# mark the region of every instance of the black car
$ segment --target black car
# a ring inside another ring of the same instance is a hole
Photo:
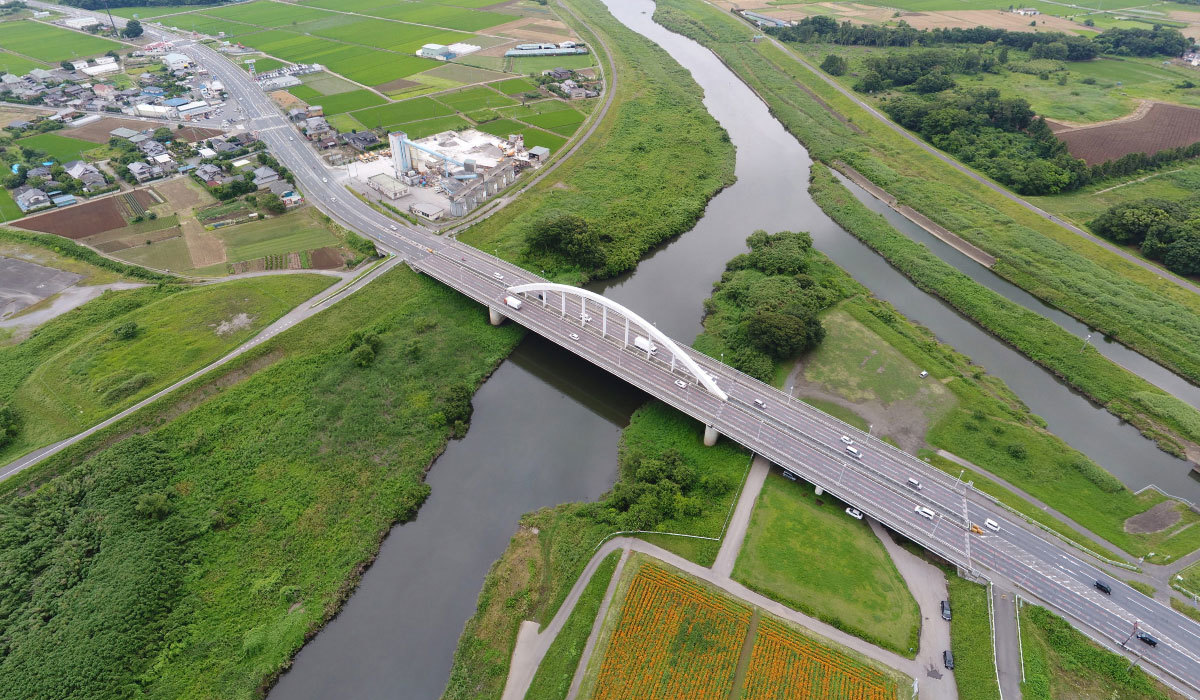
[[[1147,633],[1143,632],[1139,632],[1137,635],[1138,639],[1152,647],[1157,646],[1158,640],[1154,637]]]
[[[941,615],[944,620],[949,621],[952,619],[950,604],[946,599],[941,602]]]
[[[1111,595],[1112,591],[1110,585],[1102,581],[1098,580],[1094,582],[1094,587],[1100,591],[1107,595]]]
[[[954,660],[952,652],[949,650],[945,650],[943,653],[943,658],[944,664],[946,669],[950,670],[954,670]]]

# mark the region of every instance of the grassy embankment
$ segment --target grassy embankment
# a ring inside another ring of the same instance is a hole
[[[523,333],[517,326],[492,328],[476,304],[434,282],[399,267],[338,304],[336,313],[323,313],[265,343],[185,389],[0,485],[0,569],[9,572],[0,583],[0,697],[110,697],[132,693],[154,697],[256,698],[305,640],[337,611],[392,524],[412,517],[428,492],[422,475],[452,433],[464,430],[470,393],[515,345]]]
[[[960,700],[1001,700],[998,686],[994,661],[992,633],[988,608],[989,591],[986,587],[958,577],[952,569],[946,572],[949,598],[953,613],[951,623],[951,647],[955,660],[954,674]]]
[[[907,204],[1000,259],[993,270],[1047,302],[1196,381],[1200,381],[1200,347],[1192,339],[1200,336],[1200,300],[1195,295],[1053,224],[945,164],[871,116],[798,62],[794,56],[768,42],[751,43],[752,29],[731,15],[691,0],[663,0],[654,15],[659,22],[710,47],[766,100],[773,113],[809,150],[813,158],[828,164],[844,161]],[[1132,401],[1114,402],[1119,414],[1150,429],[1191,427],[1190,435],[1200,434],[1192,411],[1181,403],[1141,395]],[[1086,377],[1076,365],[1050,366],[1057,355],[1035,355],[1036,359],[1083,391],[1100,391],[1116,379],[1114,373]],[[1101,403],[1113,403],[1114,389],[1096,396]],[[989,315],[975,319],[987,327]]]
[[[461,240],[562,282],[579,283],[591,275],[606,277],[630,270],[650,248],[689,229],[701,216],[710,197],[734,181],[734,152],[727,136],[703,106],[701,91],[688,73],[657,46],[623,27],[595,0],[572,0],[571,5],[603,38],[613,53],[618,79],[612,108],[591,138],[553,174],[503,210],[461,234]],[[533,224],[548,217],[571,214],[583,217],[602,237],[604,261],[594,273],[558,259],[527,255],[525,234]]]
[[[1079,341],[1052,322],[979,285],[894,229],[883,217],[868,210],[823,168],[815,165],[810,189],[816,201],[841,225],[884,255],[889,261],[923,288],[940,295],[952,305],[1057,374],[1067,372],[1086,393],[1103,401],[1112,412],[1137,422],[1144,431],[1169,440],[1139,416],[1141,405],[1154,405],[1172,418],[1171,428],[1200,440],[1200,413],[1120,367],[1090,348],[1081,353]],[[927,437],[928,441],[984,467],[1053,506],[1136,557],[1154,550],[1161,559],[1164,555],[1175,558],[1200,546],[1200,535],[1189,532],[1176,539],[1168,536],[1181,528],[1152,536],[1125,533],[1122,521],[1156,503],[1162,497],[1136,497],[1112,476],[1076,453],[1064,459],[1055,440],[1041,443],[1041,450],[1027,442],[1024,449],[1031,455],[1040,453],[1045,459],[1023,458],[998,443],[1007,440],[982,428],[996,429],[1009,421],[998,415],[999,423],[970,416],[953,415],[935,425]],[[1004,500],[1034,518],[1036,510],[1002,496]],[[956,474],[959,467],[938,461],[939,465]],[[1182,526],[1197,518],[1185,511]],[[989,491],[980,479],[976,484]],[[1051,463],[1059,469],[1046,470]]]
[[[1024,657],[1025,680],[1022,684],[1022,696],[1027,700],[1047,700],[1066,697],[1101,700],[1152,699],[1163,700],[1181,698],[1136,666],[1131,669],[1127,659],[1100,647],[1070,626],[1066,621],[1044,608],[1025,603],[1020,610],[1021,634]]]
[[[768,477],[754,509],[743,546],[732,574],[734,579],[763,594],[854,635],[912,659],[919,643],[920,610],[888,554],[866,522],[852,519],[844,512],[845,504],[827,494],[816,498],[807,485],[789,481],[774,470]]]
[[[214,360],[244,342],[299,303],[317,294],[333,282],[328,276],[290,275],[240,280],[200,288],[150,287],[108,293],[42,326],[23,343],[0,349],[0,405],[7,404],[17,413],[19,430],[0,450],[0,463],[88,428]],[[132,322],[137,327],[127,338],[116,329]]]
[[[525,696],[526,700],[565,700],[586,643],[621,554],[614,551],[603,560],[588,583],[563,627],[549,648],[543,662],[538,669]]]
[[[0,228],[0,245],[32,246],[49,251],[59,258],[70,259],[126,277],[140,281],[153,282],[172,281],[175,277],[107,258],[86,247],[56,235]],[[75,269],[47,262],[50,266],[77,272]]]

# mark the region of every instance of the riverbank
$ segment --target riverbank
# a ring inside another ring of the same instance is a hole
[[[712,49],[770,105],[773,115],[823,163],[845,162],[901,201],[1000,260],[993,270],[1042,299],[1195,382],[1200,381],[1200,347],[1186,338],[1200,337],[1200,298],[1157,276],[1066,231],[959,172],[894,132],[771,41],[750,42],[753,30],[731,14],[691,0],[666,0],[658,5],[655,19]],[[830,119],[830,112],[842,114],[847,120]]]

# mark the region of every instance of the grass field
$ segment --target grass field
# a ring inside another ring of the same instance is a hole
[[[516,101],[487,87],[480,86],[453,93],[439,94],[434,99],[460,112],[472,112],[480,109],[501,107],[515,105]]]
[[[255,66],[256,72],[261,73],[267,72],[288,65],[282,61],[271,57],[263,57],[255,58]],[[249,66],[240,60],[238,62],[245,70],[249,71]]]
[[[389,127],[393,125],[452,114],[453,110],[427,97],[419,97],[399,102],[361,110],[352,113],[353,117],[369,128]]]
[[[578,55],[556,56],[520,57],[507,59],[511,64],[510,72],[525,75],[540,75],[542,71],[557,68],[579,69],[593,66],[597,62],[592,53]]]
[[[1110,207],[1118,204],[1152,197],[1175,201],[1192,196],[1200,187],[1200,161],[1191,160],[1170,165],[1157,172],[1138,176],[1118,186],[1108,182],[1086,188],[1069,194],[1046,197],[1031,197],[1029,201],[1078,225],[1084,226]]]
[[[0,506],[0,563],[13,574],[0,583],[0,601],[21,620],[50,598],[57,604],[38,613],[41,625],[6,628],[13,646],[0,663],[6,694],[21,697],[78,697],[83,687],[91,697],[116,697],[134,685],[156,697],[255,698],[313,631],[330,618],[392,524],[410,520],[429,491],[421,479],[432,458],[441,452],[451,431],[442,412],[457,387],[472,392],[523,335],[519,327],[491,328],[475,303],[436,282],[399,267],[338,303],[336,312],[317,315],[233,361],[191,391],[180,392],[136,415],[137,425],[124,424],[5,483]],[[378,334],[378,352],[366,368],[349,358],[354,333]],[[74,576],[49,579],[39,573],[66,556],[79,563]],[[18,490],[36,479],[44,488]],[[162,356],[173,348],[167,343],[153,352]],[[278,283],[306,275],[270,278]],[[78,537],[94,546],[80,550]]]
[[[40,68],[47,69],[48,65],[23,56],[5,51],[0,51],[0,73],[11,73],[17,75],[23,75],[34,69]]]
[[[367,128],[362,123],[349,114],[336,114],[328,116],[327,120],[329,124],[340,132],[351,132]]]
[[[829,496],[815,497],[805,485],[787,480],[773,470],[763,487],[732,577],[753,589],[864,639],[911,658],[917,645],[920,617],[917,605],[881,543],[865,522],[852,519],[844,511],[846,505]],[[820,531],[820,538],[810,535]]]
[[[124,45],[117,42],[28,20],[20,20],[0,23],[0,46],[10,51],[38,60],[56,64],[62,61],[101,54],[111,50],[121,49]]]
[[[330,285],[330,278],[311,275],[291,275],[230,282],[176,293],[158,292],[151,288],[114,293],[85,305],[84,309],[48,322],[36,336],[17,346],[0,350],[0,365],[5,367],[0,384],[0,400],[10,403],[22,418],[22,429],[14,441],[0,449],[0,458],[5,460],[67,436],[96,423],[242,343],[293,306]],[[115,326],[132,320],[140,329],[135,337],[124,341],[113,336]],[[221,323],[233,325],[223,330]]]
[[[6,221],[24,216],[23,212],[18,207],[7,189],[0,188],[0,220]]]
[[[47,132],[17,140],[18,144],[45,152],[55,159],[63,163],[81,158],[81,154],[85,151],[95,149],[97,145],[91,142],[64,136],[51,132]]]
[[[111,8],[112,15],[128,18],[138,18],[143,20],[160,17],[166,15],[213,8],[217,5],[197,4],[193,5],[146,6],[116,7]]]
[[[958,697],[962,700],[1001,700],[995,670],[991,624],[988,602],[989,588],[960,578],[952,571],[947,571],[948,594],[952,609],[951,632],[951,647],[955,660],[954,675],[958,690]]]
[[[272,254],[303,251],[326,246],[337,246],[340,241],[317,219],[311,207],[261,221],[254,221],[218,229],[212,232],[224,242],[229,263],[250,260]]]
[[[571,614],[551,645],[531,682],[524,700],[565,700],[585,645],[620,556],[619,552],[610,553],[596,570],[577,602]]]
[[[155,270],[188,271],[194,267],[185,241],[182,235],[169,239],[146,245],[123,249],[110,254],[114,257],[133,264],[145,266]]]
[[[410,139],[418,139],[448,130],[461,130],[470,126],[466,119],[457,115],[451,115],[442,117],[392,125],[389,130],[406,132]]]
[[[326,115],[334,115],[384,104],[386,101],[375,93],[361,89],[337,94],[325,95],[314,92],[311,99],[303,98],[310,104],[317,104],[321,105]]]
[[[300,77],[303,85],[314,90],[319,94],[326,95],[331,95],[360,90],[358,86],[353,83],[326,71],[322,71],[318,73],[311,73]]]
[[[532,81],[525,78],[513,78],[489,84],[489,86],[507,95],[514,95],[532,91],[536,91],[537,87]]]

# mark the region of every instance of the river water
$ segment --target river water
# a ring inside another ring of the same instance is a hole
[[[271,693],[272,700],[294,700],[331,697],[433,699],[444,689],[462,624],[471,616],[488,567],[503,553],[522,513],[563,502],[595,499],[614,483],[619,432],[646,396],[531,334],[475,395],[473,420],[465,439],[451,443],[427,476],[433,492],[413,522],[393,529],[359,587],[338,616],[302,651]],[[1068,389],[1055,378],[909,282],[882,259],[827,218],[807,195],[808,153],[769,114],[765,105],[706,49],[653,23],[651,0],[605,0],[617,19],[665,48],[705,90],[705,106],[726,129],[737,149],[737,183],[714,198],[694,229],[653,252],[632,273],[591,287],[630,307],[674,337],[688,341],[699,333],[703,302],[729,259],[745,249],[744,240],[754,229],[810,231],[816,246],[872,291],[1001,378],[1063,438],[1135,488],[1152,483],[1178,495],[1200,501],[1200,485],[1188,477],[1186,464],[1165,454],[1131,428]],[[994,275],[979,265],[963,270],[981,281]]]

